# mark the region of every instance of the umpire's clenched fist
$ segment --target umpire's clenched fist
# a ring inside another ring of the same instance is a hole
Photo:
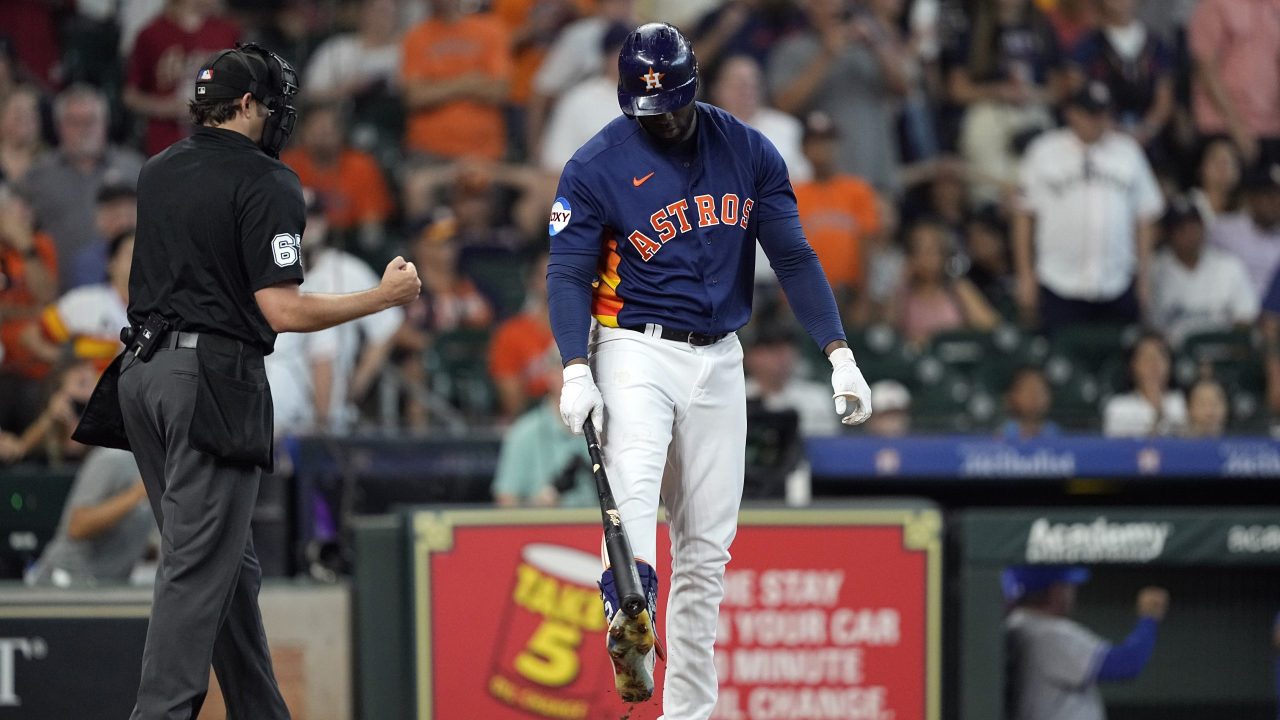
[[[404,305],[418,298],[421,288],[421,282],[414,263],[408,262],[401,256],[397,256],[386,267],[379,287],[390,306],[399,306]]]

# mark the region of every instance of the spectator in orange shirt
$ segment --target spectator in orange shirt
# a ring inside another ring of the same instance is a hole
[[[512,421],[533,402],[547,393],[546,363],[553,341],[547,308],[546,291],[547,255],[543,252],[529,268],[526,284],[526,296],[522,311],[499,325],[491,341],[489,351],[489,369],[498,392],[500,414],[503,420]]]
[[[881,230],[876,193],[869,183],[857,177],[838,172],[835,158],[839,132],[833,121],[823,113],[815,112],[807,119],[803,142],[803,152],[813,167],[813,180],[796,184],[794,188],[801,220],[806,236],[818,257],[832,287],[847,313],[864,281],[864,259],[868,238]]]
[[[0,184],[0,344],[5,350],[3,363],[0,367],[0,427],[20,430],[35,419],[40,389],[36,382],[48,373],[48,365],[27,351],[20,340],[24,328],[32,322],[40,309],[55,298],[58,286],[56,251],[51,237],[35,230],[34,214],[28,202],[10,186]]]
[[[302,185],[312,189],[322,198],[330,228],[339,232],[361,229],[361,238],[380,234],[381,226],[392,212],[393,202],[384,177],[376,161],[371,155],[348,146],[345,141],[345,120],[342,106],[336,103],[318,103],[307,108],[301,113],[302,121],[298,143],[282,154],[281,160],[296,172]]]
[[[501,22],[487,14],[462,15],[459,0],[431,0],[432,17],[411,30],[404,39],[401,74],[407,118],[405,144],[408,149],[436,158],[475,156],[491,159],[502,158],[506,149],[505,125],[502,110],[508,95],[508,86],[512,70],[508,35]]]

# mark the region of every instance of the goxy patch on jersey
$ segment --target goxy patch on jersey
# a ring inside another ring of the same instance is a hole
[[[563,197],[557,197],[551,209],[549,221],[548,232],[550,236],[555,236],[567,226],[572,216],[571,206],[568,200]]]

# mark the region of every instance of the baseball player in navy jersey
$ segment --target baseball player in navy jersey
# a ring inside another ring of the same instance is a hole
[[[641,25],[627,37],[619,56],[619,100],[623,113],[583,146],[565,166],[550,219],[549,306],[553,330],[565,367],[560,409],[564,421],[578,434],[589,416],[600,431],[612,488],[650,605],[634,619],[619,611],[611,569],[604,570],[600,585],[610,632],[607,639],[619,695],[631,703],[649,698],[656,653],[662,651],[652,630],[657,598],[656,523],[659,500],[666,503],[672,562],[665,635],[669,648],[663,707],[665,720],[699,720],[711,716],[719,689],[712,657],[725,568],[736,529],[744,472],[746,409],[741,346],[734,332],[749,321],[756,241],[762,245],[800,322],[831,359],[835,410],[850,425],[870,417],[869,389],[846,344],[835,300],[816,257],[803,235],[785,164],[769,140],[723,111],[696,101],[698,66],[689,42],[670,24]]]

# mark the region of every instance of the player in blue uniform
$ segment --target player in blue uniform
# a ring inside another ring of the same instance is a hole
[[[667,720],[695,720],[711,716],[719,689],[712,657],[725,566],[736,529],[744,472],[746,409],[741,347],[735,334],[750,318],[756,240],[760,241],[800,322],[831,360],[835,410],[848,425],[864,422],[871,413],[868,386],[848,349],[834,298],[816,257],[804,237],[785,164],[769,140],[720,109],[694,101],[698,83],[697,62],[689,42],[671,25],[644,24],[629,35],[619,55],[619,100],[624,113],[583,146],[565,166],[549,222],[551,241],[548,289],[552,328],[565,366],[560,413],[574,432],[580,434],[587,416],[599,427],[612,487],[648,595],[649,611],[631,619],[619,611],[609,568],[601,580],[617,689],[631,703],[650,697],[656,642],[651,623],[657,607],[656,518],[660,499],[666,504],[673,563],[665,631],[669,649],[663,706]]]

